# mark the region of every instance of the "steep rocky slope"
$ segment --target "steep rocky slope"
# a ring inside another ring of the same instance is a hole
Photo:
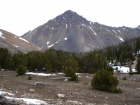
[[[11,33],[4,30],[0,29],[0,47],[5,48],[7,48],[10,52],[15,53],[18,51],[20,51],[24,53],[26,53],[33,50],[38,51],[41,49],[32,43],[26,40]]]
[[[89,21],[84,18],[76,13],[70,10],[68,10],[62,14],[42,25],[36,28],[35,29],[24,34],[22,37],[38,46],[43,49],[46,50],[44,49],[52,48],[60,50],[75,52],[87,52],[95,49],[99,49],[104,47],[117,44],[123,42],[127,39],[129,39],[135,37],[140,36],[140,26],[136,28],[124,27],[126,26],[120,27],[113,27],[100,24],[101,23],[93,22]]]

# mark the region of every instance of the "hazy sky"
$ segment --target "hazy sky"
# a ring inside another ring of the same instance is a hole
[[[59,15],[63,13],[67,10],[71,10],[76,12],[84,17],[88,20],[94,22],[98,22],[101,24],[118,27],[120,26],[137,27],[140,23],[140,0],[0,0],[0,29],[3,29],[13,33],[19,36],[23,35],[24,33],[37,27],[45,23],[49,20],[54,18]]]

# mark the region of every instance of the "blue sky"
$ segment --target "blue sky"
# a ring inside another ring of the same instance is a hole
[[[104,24],[109,26],[120,27],[118,26],[137,27],[140,23],[140,14],[139,10],[140,6],[139,7],[140,1],[138,0],[0,0],[0,29],[3,29],[13,33],[19,36],[23,35],[25,33],[30,30],[32,30],[37,27],[45,23],[49,20],[54,18],[59,15],[63,13],[67,10],[71,10],[76,12],[84,17],[88,20],[94,22],[99,22],[100,24]]]

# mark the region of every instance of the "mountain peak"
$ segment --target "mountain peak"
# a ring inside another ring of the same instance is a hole
[[[71,10],[68,10],[66,11],[62,14],[56,17],[55,20],[59,22],[65,21],[67,24],[79,24],[89,22],[87,20],[75,12]]]
[[[64,12],[63,15],[79,15],[77,13],[71,10],[68,10]]]

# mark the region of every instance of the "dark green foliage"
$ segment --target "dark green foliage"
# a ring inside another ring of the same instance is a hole
[[[79,68],[78,64],[75,60],[71,59],[70,59],[66,60],[66,61],[64,65],[64,69],[66,70],[67,69],[71,69],[75,72],[77,72]]]
[[[10,54],[10,53],[7,49],[1,48],[0,49],[0,63],[1,69],[10,70],[15,70],[17,69],[19,65],[21,65],[25,66],[28,70],[33,71],[37,70],[39,71],[43,70],[47,72],[62,72],[65,68],[66,70],[66,61],[70,59],[77,63],[69,63],[67,66],[75,72],[91,73],[95,73],[99,71],[99,70],[106,69],[111,72],[113,73],[112,68],[107,66],[110,65],[107,63],[111,62],[113,65],[117,65],[122,66],[128,64],[128,62],[135,60],[135,58],[137,54],[140,49],[140,37],[138,37],[126,41],[117,45],[110,46],[103,49],[97,50],[87,53],[79,53],[69,52],[65,52],[61,50],[47,49],[46,51],[42,52],[36,51],[32,51],[26,54],[19,52],[15,54]],[[137,65],[136,67],[137,73],[140,73],[140,58],[138,55]],[[75,64],[79,66],[75,68],[74,67],[74,66]],[[129,65],[131,71],[131,62]]]
[[[106,70],[112,73],[113,75],[113,71],[114,71],[112,67],[110,66],[106,66],[105,69]]]
[[[64,70],[64,72],[66,77],[71,77],[70,81],[78,81],[78,77],[74,71],[75,70],[69,69],[68,69]]]
[[[32,80],[33,76],[32,75],[28,75],[28,80]]]
[[[90,68],[89,73],[92,74],[96,73],[97,71],[96,72],[95,68]]]
[[[20,75],[24,75],[26,72],[26,70],[24,66],[20,65],[18,67],[17,74]]]
[[[108,70],[102,70],[98,72],[94,75],[96,76],[93,76],[93,78],[91,82],[91,86],[95,89],[101,90],[104,91],[109,91],[114,92],[112,91],[116,92],[117,88],[118,83],[119,85],[119,79],[118,81],[117,77],[115,77],[112,73],[107,71]]]
[[[64,72],[66,77],[71,77],[71,79],[69,80],[74,81],[78,81],[78,76],[75,74],[78,69],[78,65],[76,61],[71,59],[68,59],[65,63],[64,68]]]
[[[140,74],[140,55],[138,55],[136,68],[137,73]]]
[[[106,56],[104,56],[102,51],[93,51],[95,52],[91,52],[87,54],[82,58],[80,66],[81,68],[80,69],[84,71],[82,72],[87,72],[88,73],[90,69],[91,72],[91,69],[95,69],[97,71],[103,69],[107,66],[107,61]]]
[[[122,80],[126,80],[126,76],[125,75],[122,79]]]
[[[49,60],[47,60],[46,63],[45,67],[47,72],[49,73],[51,70],[51,65]]]

